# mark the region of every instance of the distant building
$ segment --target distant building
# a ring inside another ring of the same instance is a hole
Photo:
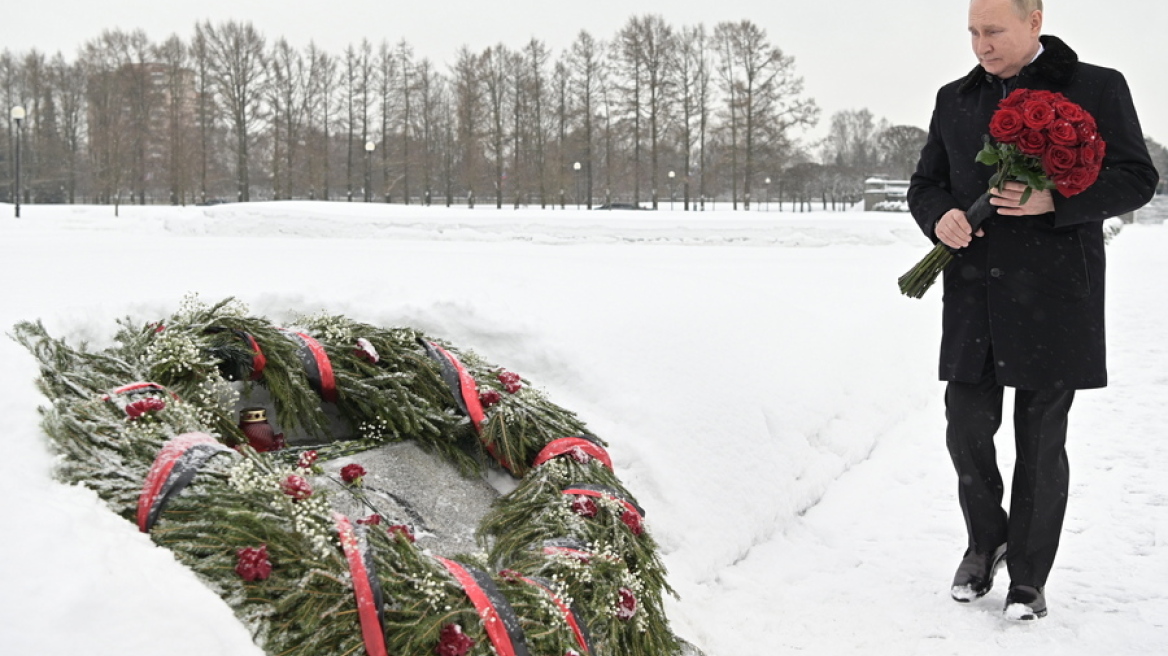
[[[909,181],[905,180],[890,180],[880,177],[873,177],[865,180],[864,201],[864,211],[908,211],[907,196]]]

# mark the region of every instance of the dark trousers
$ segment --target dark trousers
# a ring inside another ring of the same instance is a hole
[[[974,384],[950,382],[946,391],[947,445],[959,478],[959,500],[966,521],[970,549],[985,553],[1007,542],[1007,564],[1012,584],[1043,588],[1054,562],[1066,508],[1069,486],[1069,466],[1065,447],[1068,413],[1074,397],[1074,390],[1016,390],[1014,419],[1016,454],[1009,512],[1003,509],[1004,484],[997,465],[994,436],[1001,424],[1004,387],[997,384],[990,365],[980,382]]]

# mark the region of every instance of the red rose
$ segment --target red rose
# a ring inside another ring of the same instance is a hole
[[[1036,130],[1044,129],[1055,119],[1055,113],[1053,107],[1049,102],[1038,100],[1030,100],[1022,105],[1022,112],[1023,118],[1027,127]]]
[[[399,536],[411,543],[415,542],[415,537],[408,526],[400,524],[396,524],[388,527],[387,530],[390,536]]]
[[[1017,141],[1018,149],[1024,154],[1036,157],[1041,156],[1048,143],[1046,136],[1040,130],[1026,130],[1020,136]]]
[[[1102,139],[1091,140],[1079,147],[1079,164],[1086,168],[1099,168],[1103,163],[1104,144]]]
[[[618,590],[619,597],[618,601],[617,614],[618,619],[628,621],[636,614],[637,608],[637,600],[631,589],[623,587]]]
[[[1030,91],[1026,89],[1017,89],[999,102],[999,107],[1004,108],[1019,108],[1028,98]]]
[[[1078,104],[1069,101],[1063,100],[1054,103],[1054,108],[1057,115],[1061,118],[1072,123],[1076,123],[1082,120],[1086,113]]]
[[[382,518],[380,514],[373,513],[363,519],[356,520],[358,524],[368,525],[372,526],[374,525],[378,525],[382,522]]]
[[[448,624],[441,629],[439,637],[439,642],[435,649],[435,653],[439,656],[463,656],[474,646],[474,642],[464,634],[460,625],[456,624]]]
[[[266,580],[270,576],[272,568],[268,557],[266,545],[262,545],[258,548],[244,548],[237,550],[237,564],[235,568],[236,573],[246,581]]]
[[[636,512],[632,510],[626,510],[621,517],[622,522],[630,529],[634,536],[640,536],[644,531],[642,520],[640,515]]]
[[[997,110],[994,114],[989,127],[991,136],[1001,142],[1011,143],[1021,133],[1025,127],[1022,115],[1017,111],[1009,107]]]
[[[1080,136],[1073,124],[1066,120],[1061,119],[1057,119],[1047,128],[1047,136],[1052,143],[1064,146],[1077,146],[1080,142]]]
[[[289,475],[281,484],[281,491],[286,495],[296,500],[301,500],[306,499],[312,495],[313,491],[310,485],[306,479],[297,475]]]
[[[367,472],[361,465],[354,463],[344,466],[341,470],[341,477],[345,483],[359,485],[363,482],[363,478]]]
[[[595,502],[590,498],[584,495],[580,495],[575,497],[571,505],[571,510],[576,514],[586,518],[594,518],[598,513],[598,508]]]
[[[1098,170],[1094,169],[1088,169],[1084,167],[1079,167],[1072,170],[1055,180],[1058,191],[1065,197],[1069,198],[1084,191],[1094,183],[1098,176]]]
[[[1057,145],[1051,145],[1046,151],[1042,158],[1043,162],[1043,168],[1049,177],[1054,178],[1063,175],[1075,167],[1078,157],[1076,150],[1065,146]]]
[[[1080,121],[1075,123],[1076,128],[1079,132],[1080,140],[1084,142],[1089,141],[1098,137],[1097,125],[1094,118],[1089,114],[1084,113],[1084,118]]]

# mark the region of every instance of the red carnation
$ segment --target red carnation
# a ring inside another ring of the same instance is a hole
[[[1078,167],[1070,171],[1065,175],[1056,180],[1057,188],[1064,197],[1070,197],[1078,194],[1084,191],[1094,183],[1098,176],[1098,172],[1095,168],[1090,169],[1083,167]]]
[[[289,475],[281,484],[281,491],[286,495],[296,500],[301,500],[309,498],[313,493],[311,486],[305,478],[297,475]]]
[[[1047,131],[1047,135],[1050,141],[1054,144],[1064,146],[1074,146],[1080,144],[1080,138],[1077,130],[1071,122],[1062,119],[1058,119],[1051,123]]]
[[[392,536],[400,536],[412,543],[416,541],[414,535],[408,526],[401,524],[396,524],[388,527],[387,532]]]
[[[619,596],[617,611],[617,618],[626,621],[631,619],[636,614],[637,608],[637,600],[632,590],[626,587],[621,587],[618,592]]]
[[[1000,141],[1005,142],[1011,142],[1024,130],[1025,126],[1022,115],[1017,111],[1011,108],[1004,108],[997,111],[994,115],[989,127],[991,136]]]
[[[318,458],[318,453],[314,450],[307,450],[309,451],[302,452],[298,458],[297,467],[303,469],[311,469],[315,464]]]
[[[571,505],[571,510],[578,515],[587,518],[594,518],[598,513],[598,508],[595,502],[589,497],[582,495],[576,496]]]
[[[354,351],[354,355],[361,359],[374,364],[380,361],[379,354],[371,342],[365,338],[358,338],[356,344]]]
[[[524,577],[522,573],[513,569],[504,569],[499,571],[499,577],[510,583],[516,583],[521,581]]]
[[[125,412],[130,419],[135,420],[148,413],[165,409],[166,405],[162,399],[153,397],[147,397],[128,403],[125,408]]]
[[[340,473],[343,480],[346,484],[361,485],[367,472],[361,465],[354,463],[343,467]]]
[[[381,515],[374,513],[363,519],[356,520],[358,524],[369,525],[379,525],[382,521]]]
[[[567,452],[570,457],[578,463],[582,464],[586,464],[592,461],[593,457],[580,446],[573,447]]]
[[[1040,130],[1026,130],[1020,136],[1017,142],[1018,148],[1023,153],[1035,157],[1041,156],[1048,142],[1046,136]]]
[[[1077,152],[1073,149],[1065,146],[1057,145],[1051,145],[1046,151],[1042,158],[1043,167],[1050,178],[1056,179],[1074,168],[1078,159]]]
[[[621,516],[621,520],[630,530],[634,536],[640,536],[644,531],[642,520],[641,516],[636,512],[632,510],[626,510]]]
[[[463,656],[473,647],[474,643],[471,639],[464,634],[460,625],[456,624],[448,624],[440,630],[439,642],[435,649],[435,653],[439,656]]]
[[[1055,113],[1053,107],[1050,103],[1044,100],[1032,100],[1025,102],[1022,106],[1022,115],[1027,127],[1036,130],[1044,129],[1055,119]]]
[[[504,370],[499,373],[497,377],[500,382],[504,385],[505,390],[509,393],[513,394],[517,392],[521,389],[521,377],[517,374]]]
[[[488,408],[500,402],[502,398],[498,391],[489,389],[479,394],[480,403],[484,409]]]
[[[258,548],[244,548],[237,550],[237,564],[234,571],[246,581],[251,582],[261,580],[265,580],[270,576],[272,568],[268,556],[266,545],[262,545]]]

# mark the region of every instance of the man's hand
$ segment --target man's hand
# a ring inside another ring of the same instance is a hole
[[[973,238],[972,231],[965,212],[959,209],[952,209],[942,216],[935,228],[935,234],[941,242],[950,247],[956,249],[964,248],[970,244]],[[975,235],[979,237],[984,236],[984,232],[979,229]]]
[[[1039,191],[1032,191],[1025,204],[1020,203],[1027,186],[1018,182],[1006,182],[1003,188],[992,190],[991,204],[997,207],[998,214],[1005,216],[1024,216],[1045,214],[1054,211],[1053,197],[1049,190]]]

